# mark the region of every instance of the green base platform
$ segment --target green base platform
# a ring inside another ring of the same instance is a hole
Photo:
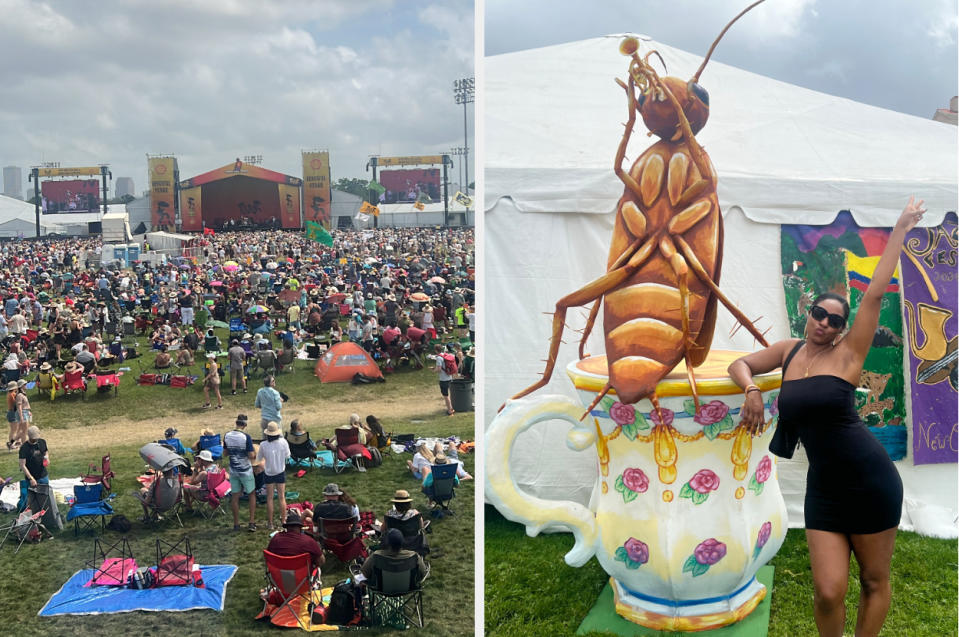
[[[767,637],[774,569],[771,564],[760,568],[756,578],[767,587],[767,594],[754,611],[741,621],[718,629],[694,632],[672,632],[653,629],[634,624],[615,613],[612,588],[608,582],[594,605],[578,628],[577,635],[593,632],[633,637],[671,636],[724,637]]]

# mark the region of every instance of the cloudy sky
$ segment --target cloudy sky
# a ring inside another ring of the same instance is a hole
[[[370,155],[436,154],[464,145],[463,107],[454,102],[453,80],[474,75],[474,6],[471,0],[126,0],[76,1],[0,0],[0,165],[22,166],[25,180],[29,166],[55,160],[66,166],[110,164],[113,175],[133,177],[138,194],[147,188],[146,154],[175,154],[183,179],[231,163],[236,156],[262,154],[264,167],[301,176],[301,149],[329,149],[334,181],[343,177],[370,178],[364,167]],[[469,146],[473,148],[473,105],[468,105]],[[456,181],[461,158],[455,157],[451,178]]]
[[[951,97],[957,94],[957,0],[767,0],[738,21],[720,43],[712,58],[724,63],[810,89],[929,119],[937,108],[947,107]],[[485,53],[493,55],[611,34],[635,32],[689,52],[704,55],[724,25],[751,2],[747,0],[611,0],[586,4],[578,0],[485,0]]]

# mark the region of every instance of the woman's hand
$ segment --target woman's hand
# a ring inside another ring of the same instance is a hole
[[[907,233],[921,220],[923,215],[927,210],[923,208],[924,200],[914,201],[914,196],[911,196],[899,219],[897,220],[896,227],[901,229]]]
[[[751,391],[746,394],[746,397],[740,412],[741,418],[741,424],[747,428],[751,435],[755,436],[761,434],[765,428],[764,407],[760,391]]]

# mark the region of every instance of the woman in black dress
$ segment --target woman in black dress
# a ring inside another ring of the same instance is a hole
[[[760,390],[752,383],[752,376],[783,367],[783,380],[779,398],[779,428],[797,434],[805,449],[809,462],[804,510],[807,541],[814,583],[814,617],[821,636],[843,635],[850,552],[854,554],[860,569],[861,592],[855,635],[862,637],[879,634],[891,601],[890,566],[901,512],[902,482],[894,465],[879,442],[862,423],[855,409],[855,390],[876,329],[883,294],[892,277],[906,234],[918,223],[924,213],[923,202],[910,199],[893,230],[857,312],[855,323],[844,332],[850,309],[844,297],[828,293],[819,296],[810,308],[805,340],[788,339],[737,360],[729,368],[730,377],[747,392],[741,413],[743,422],[755,434],[762,433],[763,407]]]

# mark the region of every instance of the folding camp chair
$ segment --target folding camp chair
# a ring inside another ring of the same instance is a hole
[[[295,349],[282,349],[278,354],[275,364],[277,373],[281,373],[288,368],[291,373],[295,373],[295,362],[297,353]]]
[[[384,535],[388,529],[396,529],[401,531],[403,535],[403,543],[402,548],[409,550],[413,550],[423,556],[427,555],[430,551],[425,534],[427,532],[429,521],[424,528],[421,514],[417,514],[405,520],[401,520],[387,516],[383,519],[385,527],[383,531]]]
[[[49,531],[61,531],[64,526],[64,521],[59,511],[53,489],[49,484],[38,483],[35,487],[28,487],[27,492],[27,503],[26,507],[33,511],[44,511],[40,521],[45,528]]]
[[[184,526],[180,517],[180,509],[183,503],[182,475],[178,473],[176,477],[177,483],[177,490],[173,503],[169,506],[163,506],[158,504],[156,499],[155,492],[157,482],[163,478],[162,473],[158,473],[149,487],[151,496],[149,501],[145,501],[139,492],[134,492],[136,497],[146,506],[146,515],[144,521],[148,524],[153,525],[161,521],[165,518],[174,517],[181,528]]]
[[[332,450],[326,449],[316,451],[316,457],[313,462],[318,468],[329,469],[333,469],[336,473],[340,473],[344,469],[349,467],[353,464],[348,460],[341,460],[337,458]]]
[[[106,586],[126,586],[137,570],[137,564],[128,541],[125,535],[105,549],[99,537],[95,538],[92,559],[86,563],[86,568],[93,570],[89,585]],[[118,557],[113,555],[119,553]]]
[[[448,507],[455,494],[457,463],[451,462],[446,464],[431,465],[432,484],[428,489],[424,487],[424,492],[434,504],[431,513],[434,517],[442,518],[447,515],[452,515],[453,511]]]
[[[89,463],[89,473],[81,477],[81,481],[85,484],[92,484],[99,483],[103,485],[104,490],[111,491],[110,480],[115,477],[115,473],[111,469],[111,457],[108,453],[101,458],[101,463],[100,472],[96,474],[97,466],[93,463]]]
[[[41,536],[41,519],[46,511],[41,510],[34,513],[30,508],[26,508],[23,512],[19,513],[10,523],[0,528],[3,533],[2,539],[0,539],[0,548],[4,545],[8,538],[12,535],[18,540],[18,544],[15,550],[15,554],[19,551],[23,543],[27,541],[37,541]]]
[[[230,339],[240,339],[245,331],[245,327],[241,318],[234,317],[229,320],[229,327]]]
[[[113,495],[106,499],[102,499],[103,491],[103,485],[99,483],[74,485],[74,494],[75,500],[66,517],[67,521],[74,521],[76,537],[81,530],[92,530],[96,535],[97,531],[97,519],[99,518],[101,532],[105,527],[105,515],[113,515],[113,509],[109,502]]]
[[[19,380],[21,375],[19,367],[15,369],[3,369],[0,373],[0,379],[2,379],[3,384],[6,385],[7,383]]]
[[[323,547],[334,555],[342,562],[348,564],[355,559],[368,557],[368,551],[363,541],[363,537],[359,530],[358,518],[353,517],[343,519],[315,518],[314,522],[318,527],[318,531]]]
[[[363,445],[359,443],[359,430],[353,427],[343,429],[338,429],[334,430],[336,438],[336,455],[339,460],[349,462],[349,465],[338,464],[335,468],[338,473],[342,471],[346,466],[352,466],[362,473],[366,471],[364,459],[370,459],[370,453]]]
[[[195,560],[189,538],[185,536],[176,542],[172,543],[156,538],[156,576],[155,587],[178,586],[195,586],[199,584],[194,574],[195,566]]]
[[[220,434],[215,434],[213,435],[207,435],[199,437],[198,450],[193,454],[195,455],[204,450],[209,450],[212,456],[215,461],[219,460],[222,456],[223,452],[222,441]]]
[[[208,472],[207,477],[206,488],[199,491],[197,495],[199,500],[209,506],[201,506],[198,510],[205,519],[210,520],[217,514],[225,514],[226,507],[221,506],[223,500],[230,492],[230,488],[229,477],[226,471],[217,471],[212,473]]]
[[[65,395],[77,392],[81,393],[81,397],[84,401],[87,388],[87,382],[83,370],[77,370],[72,372],[68,372],[64,374],[63,383],[63,388]]]
[[[379,554],[373,554],[373,577],[368,581],[369,601],[369,615],[373,626],[386,626],[405,629],[409,623],[423,628],[422,591],[417,556],[411,556],[404,559],[399,559]]]
[[[310,630],[312,626],[312,610],[319,600],[318,589],[320,588],[319,571],[313,568],[310,554],[305,553],[294,556],[280,556],[263,549],[267,584],[267,593],[263,609],[256,618],[269,618],[272,624],[283,627],[297,627]]]
[[[286,437],[291,453],[288,463],[293,466],[309,468],[315,466],[314,460],[317,455],[315,447],[315,443],[311,440],[309,432],[304,432],[299,434],[287,433]]]
[[[51,401],[55,399],[56,394],[60,387],[60,382],[53,372],[39,372],[36,381],[36,385],[38,396],[42,397],[49,396]]]

